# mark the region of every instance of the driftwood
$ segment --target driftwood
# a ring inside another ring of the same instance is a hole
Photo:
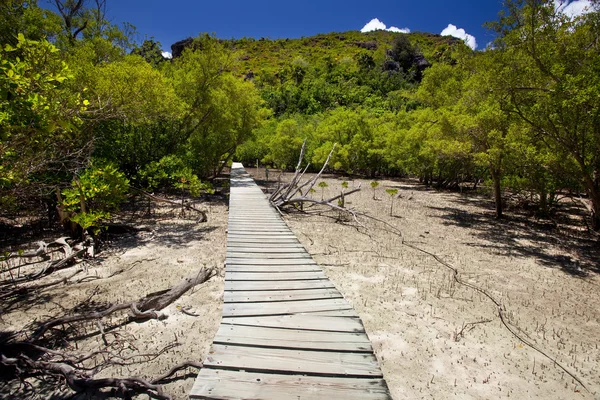
[[[156,358],[165,351],[177,345],[172,343],[156,354],[146,354],[124,357],[119,352],[115,353],[110,349],[117,345],[121,345],[121,349],[130,347],[116,336],[114,342],[110,343],[106,337],[102,319],[120,311],[130,311],[130,321],[167,318],[161,311],[193,287],[210,279],[214,274],[214,268],[203,268],[198,273],[184,279],[169,289],[150,294],[137,301],[110,305],[106,309],[55,318],[39,324],[33,331],[15,333],[3,338],[0,344],[0,364],[5,371],[10,371],[20,378],[35,377],[55,379],[64,382],[76,393],[98,393],[102,391],[110,390],[119,397],[130,398],[132,394],[145,394],[152,398],[163,399],[171,399],[169,395],[164,392],[160,384],[179,370],[191,367],[201,369],[202,363],[195,361],[187,361],[174,366],[166,373],[154,379],[145,379],[137,377],[95,379],[95,375],[110,365],[127,365],[139,361],[140,357],[146,361]],[[49,332],[60,332],[59,328],[86,321],[95,322],[102,337],[105,347],[82,356],[73,356],[65,352],[45,347],[40,344],[53,341],[46,340]],[[63,280],[68,280],[81,271],[79,270]]]
[[[345,197],[361,190],[360,186],[347,192],[342,191],[339,195],[323,200],[317,200],[307,197],[325,170],[337,145],[334,145],[320,171],[312,178],[302,183],[302,179],[310,164],[308,164],[304,169],[300,168],[305,154],[306,139],[303,144],[293,178],[289,183],[279,186],[270,197],[269,200],[273,206],[280,210],[289,206],[297,208],[299,204],[302,210],[305,203],[315,206],[325,206],[342,213],[346,213],[352,215],[356,221],[357,217],[355,212],[347,208],[343,207]],[[341,199],[341,205],[333,203]]]
[[[210,279],[214,274],[214,270],[210,268],[208,269],[203,268],[195,275],[184,279],[169,290],[159,292],[136,301],[111,305],[107,308],[101,311],[97,311],[69,316],[63,316],[40,324],[31,337],[31,341],[35,342],[44,336],[44,334],[54,327],[77,322],[96,320],[100,320],[118,311],[129,310],[131,318],[135,320],[154,319],[163,319],[167,317],[159,312],[177,299],[191,288]]]
[[[35,350],[62,357],[61,361],[50,361],[36,360],[24,355],[13,357],[6,357],[4,354],[0,355],[0,364],[6,368],[11,367],[21,371],[28,371],[30,375],[37,376],[52,374],[63,377],[70,388],[77,393],[96,393],[103,389],[111,389],[126,398],[130,398],[132,393],[146,394],[150,397],[158,399],[171,399],[170,395],[164,393],[160,383],[178,371],[188,368],[202,368],[203,364],[196,361],[187,361],[174,366],[166,373],[154,379],[150,380],[137,377],[123,378],[108,378],[94,379],[93,376],[95,372],[73,366],[81,364],[81,360],[75,360],[70,357],[65,357],[62,353],[37,346]]]

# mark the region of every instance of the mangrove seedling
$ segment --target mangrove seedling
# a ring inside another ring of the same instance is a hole
[[[328,185],[325,181],[321,181],[318,185],[322,190],[322,197],[321,199],[323,202],[324,198],[324,189],[329,186]]]
[[[390,212],[390,216],[393,216],[393,204],[394,196],[398,193],[398,189],[386,189],[386,193],[388,193],[389,194],[391,199]]]
[[[376,200],[376,189],[379,185],[379,182],[375,181],[372,181],[370,184],[373,190],[373,200]]]

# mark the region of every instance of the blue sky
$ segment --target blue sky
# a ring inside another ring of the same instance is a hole
[[[462,38],[473,48],[482,49],[494,38],[493,33],[482,26],[485,22],[496,20],[502,7],[502,0],[465,0],[459,1],[437,0],[302,0],[298,1],[280,0],[214,0],[210,1],[196,0],[107,0],[107,17],[113,23],[129,22],[137,27],[138,35],[135,39],[140,42],[151,37],[161,42],[164,51],[169,52],[172,43],[190,37],[194,37],[203,32],[214,33],[217,37],[226,39],[246,37],[261,38],[298,38],[322,33],[361,30],[368,24],[374,28],[393,27],[404,30],[446,34]],[[589,3],[589,0],[553,0],[575,9]]]
[[[169,51],[172,43],[203,32],[213,33],[221,38],[262,37],[274,39],[281,38],[297,38],[322,33],[360,30],[375,17],[388,27],[408,28],[412,31],[440,33],[451,24],[475,37],[480,50],[493,39],[493,35],[481,26],[487,21],[495,20],[501,8],[501,0],[464,0],[459,2],[439,0],[420,1],[416,0],[354,0],[336,1],[325,0],[279,1],[267,0],[242,1],[236,0],[207,1],[195,0],[108,0],[108,19],[114,23],[128,22],[136,26],[139,35],[138,40],[143,40],[145,36],[152,37],[161,42],[164,50]]]

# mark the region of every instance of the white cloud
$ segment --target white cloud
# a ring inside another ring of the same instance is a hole
[[[573,1],[563,0],[554,0],[555,9],[571,18],[577,17],[587,13],[593,11],[593,6],[591,0],[577,0]]]
[[[163,51],[162,54],[162,56],[168,59],[171,59],[172,57],[172,53],[170,52]]]
[[[442,36],[451,36],[462,39],[471,49],[476,50],[477,46],[476,38],[472,35],[468,34],[463,28],[457,28],[454,24],[449,24],[441,33]]]
[[[385,24],[377,18],[374,18],[365,25],[360,31],[364,33],[379,30],[385,30],[398,33],[410,33],[410,28],[398,28],[394,26],[387,28]]]

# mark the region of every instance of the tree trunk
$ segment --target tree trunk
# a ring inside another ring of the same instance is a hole
[[[593,181],[590,189],[591,211],[591,226],[594,231],[600,231],[600,171],[596,170],[595,169]]]
[[[548,215],[549,212],[548,195],[547,191],[545,187],[542,187],[539,191],[538,196],[539,194],[539,209],[538,213],[543,216]]]
[[[502,203],[501,189],[500,178],[500,171],[492,167],[491,166],[490,171],[493,182],[493,192],[495,203],[496,214],[496,218],[498,219],[502,218],[503,214]]]

